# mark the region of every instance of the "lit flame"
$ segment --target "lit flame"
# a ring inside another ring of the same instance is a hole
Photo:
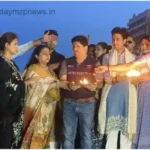
[[[141,75],[142,74],[138,71],[136,70],[132,70],[130,71],[129,71],[125,74],[129,77],[136,77]]]
[[[81,79],[80,82],[82,84],[87,85],[88,83],[89,82],[85,79],[82,81]]]

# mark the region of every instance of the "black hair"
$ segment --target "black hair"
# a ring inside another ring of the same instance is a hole
[[[123,39],[127,39],[128,35],[127,29],[125,28],[116,27],[112,29],[114,30],[111,31],[112,36],[115,34],[120,34],[121,35]]]
[[[131,37],[134,41],[134,38],[132,34],[128,33],[128,37]]]
[[[95,49],[96,47],[96,45],[95,44],[91,44],[87,47],[90,48],[91,48]]]
[[[103,49],[108,49],[108,46],[106,42],[100,42],[96,45],[100,45]]]
[[[88,46],[88,41],[87,37],[86,37],[83,35],[78,35],[74,37],[73,37],[71,41],[73,45],[74,42],[80,42],[80,44],[84,46]]]
[[[49,36],[50,35],[52,34],[57,36],[58,38],[58,32],[55,30],[47,30],[43,33],[45,34],[49,32]]]
[[[106,53],[108,53],[110,49],[111,51],[112,47],[105,42],[99,42],[97,45],[101,46],[103,49],[106,49]]]
[[[108,50],[109,52],[112,48],[112,46],[110,45],[108,45]]]
[[[39,46],[35,48],[33,52],[27,65],[26,64],[26,68],[27,68],[32,65],[35,64],[39,63],[38,62],[38,61],[35,56],[35,55],[39,55],[41,51],[45,48],[49,48],[45,45],[39,45]]]
[[[150,36],[149,35],[145,35],[142,39],[143,41],[144,39],[149,41],[150,43]]]
[[[11,32],[7,32],[3,34],[0,38],[0,51],[4,51],[5,49],[5,45],[6,43],[10,44],[14,39],[18,39],[17,35],[15,33]]]

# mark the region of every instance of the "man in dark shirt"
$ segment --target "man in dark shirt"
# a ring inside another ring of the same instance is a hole
[[[75,36],[72,40],[72,44],[73,48],[74,56],[67,59],[63,61],[60,72],[60,80],[63,80],[73,84],[69,84],[70,90],[64,90],[64,95],[63,114],[63,119],[64,137],[63,148],[68,149],[73,149],[74,147],[74,142],[76,134],[76,130],[78,121],[79,121],[80,134],[81,140],[81,148],[84,149],[91,149],[92,145],[91,138],[91,131],[93,124],[94,115],[95,107],[95,97],[96,91],[98,88],[98,84],[100,81],[93,74],[94,67],[98,65],[97,60],[89,56],[87,56],[88,44],[88,40],[85,36],[81,35],[77,36]],[[85,87],[80,84],[83,79],[87,79],[89,83]]]
[[[58,77],[59,74],[60,66],[60,64],[65,58],[63,55],[55,51],[55,49],[57,45],[58,39],[58,35],[57,31],[53,30],[47,30],[43,33],[45,34],[49,32],[49,35],[51,35],[51,41],[46,43],[46,44],[49,48],[51,52],[51,57],[50,61],[51,67]]]

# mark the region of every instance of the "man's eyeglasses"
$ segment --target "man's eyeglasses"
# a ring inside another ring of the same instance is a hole
[[[134,42],[130,41],[127,41],[127,44],[132,44]]]

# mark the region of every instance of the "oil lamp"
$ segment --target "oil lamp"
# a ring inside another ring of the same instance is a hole
[[[85,79],[81,80],[80,81],[81,86],[86,87],[84,86],[88,85],[88,80],[84,78]]]
[[[142,73],[136,70],[131,70],[127,72],[126,75],[128,77],[129,81],[129,83],[131,83],[135,85],[136,86],[138,86],[139,82],[139,79],[138,78],[141,74]]]
[[[132,70],[130,71],[129,71],[125,74],[129,77],[137,77],[141,75],[142,74],[138,71],[136,70]]]

